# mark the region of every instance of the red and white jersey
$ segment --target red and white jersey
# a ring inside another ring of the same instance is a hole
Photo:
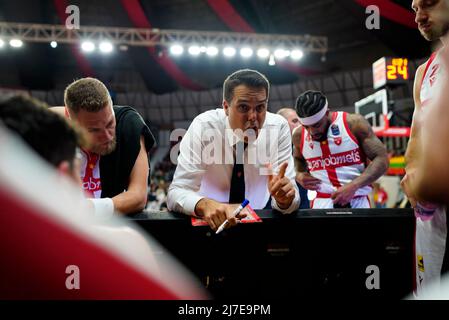
[[[328,196],[340,187],[356,179],[365,169],[366,165],[365,160],[366,158],[355,137],[349,129],[347,122],[347,112],[333,112],[331,125],[329,127],[327,135],[327,140],[321,141],[314,141],[307,131],[303,127],[300,149],[302,155],[306,161],[310,174],[322,181],[318,192],[317,198]],[[371,186],[365,186],[356,191],[355,196],[363,196],[368,195],[371,191]]]
[[[426,64],[424,73],[421,85],[420,96],[421,106],[424,107],[436,96],[438,92],[438,88],[442,82],[442,79],[446,77],[442,71],[441,59],[441,55],[439,51],[433,53],[429,59]]]
[[[100,160],[100,156],[96,154],[88,152],[89,151],[82,150],[81,155],[81,170],[80,175],[82,182],[82,186],[83,188],[90,198],[101,198],[101,194],[102,190],[101,188],[100,171],[100,165],[99,167]]]
[[[435,211],[431,220],[424,221],[419,218],[416,219],[415,240],[415,270],[416,276],[415,287],[417,296],[419,297],[424,294],[435,292],[435,288],[431,284],[439,284],[446,244],[447,230],[446,224],[447,214],[447,208],[443,206],[439,206]],[[441,55],[439,51],[432,54],[426,64],[420,91],[420,98],[423,115],[430,109],[427,107],[434,98],[438,96],[441,85],[447,79],[447,75],[441,63]]]
[[[82,182],[82,187],[85,192],[89,198],[101,198],[101,193],[100,166],[99,167],[100,160],[100,156],[96,154],[81,149],[81,169],[80,175]],[[64,108],[64,114],[67,119],[70,119],[69,114],[67,108]]]

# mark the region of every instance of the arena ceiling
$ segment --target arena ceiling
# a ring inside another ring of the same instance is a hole
[[[170,68],[161,64],[156,53],[141,47],[131,47],[126,51],[118,51],[107,57],[100,55],[85,56],[70,45],[60,45],[53,50],[48,44],[28,43],[20,50],[0,50],[0,87],[40,90],[62,89],[68,82],[85,75],[92,75],[102,80],[114,91],[147,91],[159,94],[185,89],[204,90],[219,87],[226,75],[239,68],[248,67],[263,71],[272,82],[277,84],[293,82],[313,74],[326,74],[331,72],[368,67],[381,56],[403,56],[412,59],[425,57],[430,53],[431,44],[423,40],[415,26],[409,0],[400,1],[382,0],[375,1],[353,0],[149,0],[1,0],[0,5],[0,21],[48,24],[61,24],[64,18],[63,13],[65,6],[73,4],[80,8],[81,26],[148,27],[163,29],[210,31],[237,31],[276,34],[307,34],[328,37],[328,51],[324,62],[320,54],[308,54],[293,68],[269,65],[256,58],[246,61],[237,58],[230,60],[221,59],[193,58],[187,55],[172,59]],[[368,3],[379,4],[381,11],[380,30],[368,30],[365,26],[366,15],[365,7]]]

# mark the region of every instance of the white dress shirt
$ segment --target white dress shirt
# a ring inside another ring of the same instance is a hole
[[[239,140],[230,127],[229,120],[222,108],[204,112],[196,117],[192,122],[181,142],[176,171],[168,192],[167,205],[169,210],[192,215],[198,201],[205,197],[223,203],[229,202],[230,185],[234,161],[234,146]],[[291,138],[288,123],[282,116],[267,112],[265,121],[256,139],[249,140],[244,155],[245,198],[250,201],[250,206],[254,209],[263,209],[269,201],[268,179],[266,165],[271,162],[273,172],[278,173],[280,165],[287,161],[288,165],[285,176],[289,178],[295,189],[295,197],[290,207],[284,210],[280,209],[273,197],[271,203],[271,207],[284,213],[291,213],[299,207],[300,197],[295,181],[295,172],[291,146]]]

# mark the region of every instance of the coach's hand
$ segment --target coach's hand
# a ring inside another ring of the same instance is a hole
[[[240,219],[244,218],[248,215],[242,212],[235,217],[232,216],[232,213],[237,209],[240,204],[229,204],[221,203],[211,199],[203,198],[196,205],[195,210],[195,214],[205,220],[212,229],[216,231],[223,222],[228,219],[229,221],[225,228],[231,227],[236,225]]]
[[[293,201],[295,197],[295,188],[289,179],[285,175],[288,164],[286,161],[280,167],[279,173],[276,175],[270,174],[268,177],[268,188],[271,195],[276,201],[280,209],[285,209],[289,208]]]

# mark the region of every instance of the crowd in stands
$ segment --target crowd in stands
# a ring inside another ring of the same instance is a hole
[[[148,200],[147,204],[146,209],[151,210],[156,210],[167,211],[167,205],[166,201],[168,190],[174,174],[176,166],[170,159],[170,154],[169,152],[162,161],[158,163],[152,172],[150,178],[150,183],[148,187]]]

